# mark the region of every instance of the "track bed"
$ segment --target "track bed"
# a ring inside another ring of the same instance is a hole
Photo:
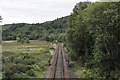
[[[56,48],[54,53],[53,57],[50,62],[50,66],[49,66],[47,71],[46,72],[45,78],[71,78],[71,73],[70,75],[71,71],[70,72],[69,67],[66,65],[68,64],[67,61],[65,54],[65,51],[63,47],[62,43],[59,43]]]

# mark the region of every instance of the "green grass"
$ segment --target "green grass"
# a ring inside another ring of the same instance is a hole
[[[38,53],[45,52],[48,48],[50,44],[51,43],[49,43],[45,41],[39,41],[35,40],[37,41],[30,41],[29,45],[28,43],[23,43],[25,44],[18,43],[15,41],[3,41],[2,46],[2,50],[3,52],[7,52],[20,53]]]
[[[48,62],[51,56],[49,47],[50,43],[49,43],[45,41],[30,41],[30,43],[29,44],[25,43],[24,44],[18,43],[15,41],[5,41],[2,43],[2,47],[3,53],[2,51],[3,59],[2,57],[3,61],[3,77],[21,78],[44,78],[45,74],[45,70],[46,71],[48,66]]]

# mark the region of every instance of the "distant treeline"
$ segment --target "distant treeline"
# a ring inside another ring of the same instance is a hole
[[[64,17],[57,19],[53,21],[49,21],[39,24],[41,23],[31,24],[22,23],[14,24],[7,24],[2,26],[3,29],[2,34],[2,39],[5,40],[16,40],[17,37],[21,35],[21,36],[29,38],[31,40],[43,40],[50,41],[52,42],[57,40],[58,41],[64,41],[64,37],[66,30],[66,29],[68,26],[68,16],[67,16],[65,17]]]

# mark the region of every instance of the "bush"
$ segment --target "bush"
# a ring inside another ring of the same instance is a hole
[[[24,37],[24,42],[26,43],[30,43],[29,39],[26,37]]]
[[[30,43],[29,38],[27,37],[18,37],[16,38],[17,42],[24,43],[25,42],[26,43]]]
[[[35,76],[35,73],[33,69],[29,70],[26,72],[26,73],[31,76]]]
[[[14,73],[18,73],[22,72],[25,73],[26,71],[27,70],[25,65],[21,64],[18,64],[14,65],[11,69],[11,71]]]
[[[21,42],[21,39],[18,37],[16,38],[17,42]]]

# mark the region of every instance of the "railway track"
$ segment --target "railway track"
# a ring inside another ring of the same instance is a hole
[[[62,43],[59,43],[56,48],[54,53],[53,57],[50,62],[50,66],[49,66],[47,71],[46,72],[45,78],[71,78],[71,74],[69,73],[71,73],[67,65],[68,64],[67,61],[65,54],[65,51],[63,47]]]

